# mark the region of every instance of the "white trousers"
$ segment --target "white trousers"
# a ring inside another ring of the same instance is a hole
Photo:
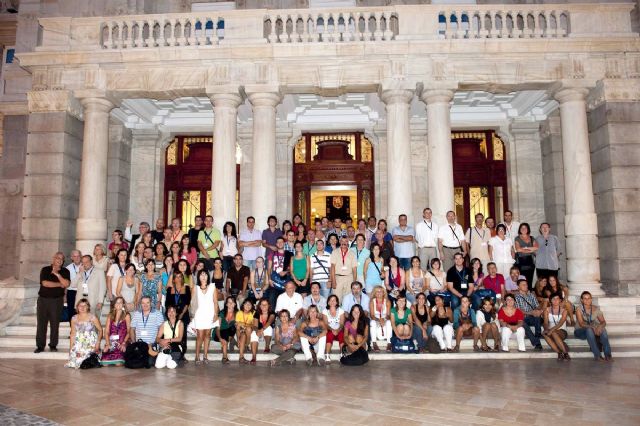
[[[371,338],[372,342],[377,342],[375,341],[383,340],[389,343],[391,342],[392,328],[390,320],[386,320],[384,323],[384,326],[380,326],[379,321],[371,320],[370,323],[370,328]]]
[[[253,343],[257,343],[261,340],[260,339],[255,330],[251,332],[250,342]],[[263,330],[263,336],[266,337],[272,337],[273,335],[273,328],[270,326]]]
[[[439,344],[440,348],[443,350],[448,349],[452,349],[452,345],[454,332],[452,324],[448,324],[443,327],[435,324],[432,328],[431,337],[435,338]]]
[[[306,361],[312,359],[311,346],[313,346],[315,353],[320,356],[324,356],[326,343],[326,335],[320,338],[316,344],[312,345],[310,344],[308,339],[304,337],[300,337],[301,345]]]
[[[525,351],[525,331],[523,327],[519,327],[515,333],[508,327],[501,327],[501,333],[502,347],[504,351],[509,351],[509,340],[515,335],[518,345],[518,351]]]
[[[161,352],[157,355],[157,356],[155,364],[155,367],[159,369],[164,368],[174,369],[177,367],[177,363],[173,360],[170,354],[165,354]]]

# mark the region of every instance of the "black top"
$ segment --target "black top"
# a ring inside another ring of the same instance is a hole
[[[224,285],[224,273],[223,276],[219,278],[212,278],[212,282],[216,287],[218,289],[223,289]]]
[[[415,313],[417,318],[420,322],[424,324],[427,323],[428,319],[428,307],[425,306],[424,309],[424,313],[422,314],[420,314],[419,309],[416,305]]]
[[[47,281],[60,282],[57,276],[52,273],[53,266],[51,265],[41,268],[40,279],[40,283],[39,296],[45,298],[56,298],[64,296],[65,289],[61,287],[53,288],[49,288],[42,285],[43,281]],[[70,281],[70,273],[68,269],[62,267],[58,273],[64,278]]]
[[[457,270],[455,265],[448,270],[446,277],[447,282],[452,282],[455,289],[462,294],[465,295],[467,294],[469,287],[469,283],[474,283],[472,271],[468,268],[465,268],[461,271]]]
[[[195,229],[194,227],[189,229],[188,233],[189,239],[189,245],[191,248],[195,248],[198,253],[200,252],[198,244],[198,237],[200,230],[201,229]]]
[[[234,264],[227,272],[227,277],[230,281],[230,287],[239,291],[242,291],[243,283],[245,276],[249,281],[250,277],[250,270],[247,266],[243,265],[241,267],[238,271]]]
[[[185,306],[189,306],[191,299],[191,292],[189,286],[185,286],[185,294],[174,294],[175,287],[168,287],[166,296],[165,307],[168,311],[169,306],[175,306],[177,315],[180,315]],[[184,315],[188,316],[190,314],[188,312]]]
[[[434,326],[438,325],[442,327],[446,326],[449,322],[449,320],[448,316],[442,317],[440,317],[438,312],[436,312],[432,317],[432,325]]]

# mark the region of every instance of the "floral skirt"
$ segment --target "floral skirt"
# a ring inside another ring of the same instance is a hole
[[[65,367],[79,369],[83,361],[88,357],[90,353],[94,351],[97,343],[98,335],[96,331],[80,331],[76,333],[75,340],[69,354],[69,360]]]

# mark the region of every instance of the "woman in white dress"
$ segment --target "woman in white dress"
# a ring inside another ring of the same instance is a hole
[[[506,236],[506,228],[503,224],[499,224],[496,229],[496,236],[491,238],[489,242],[489,254],[491,259],[496,265],[499,274],[502,274],[505,278],[509,276],[511,267],[512,267],[515,261],[515,252],[512,239]]]
[[[194,317],[194,326],[196,330],[196,348],[195,353],[196,365],[203,363],[208,364],[208,353],[211,336],[211,331],[217,319],[218,312],[216,300],[217,300],[217,290],[214,285],[210,285],[209,273],[205,269],[198,272],[197,279],[197,286],[195,291],[197,306]],[[203,355],[203,360],[199,359],[201,351]]]

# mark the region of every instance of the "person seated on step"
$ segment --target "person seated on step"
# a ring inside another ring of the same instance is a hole
[[[295,355],[301,348],[300,340],[296,328],[295,323],[291,321],[290,315],[288,310],[284,309],[278,313],[279,324],[276,325],[274,342],[271,347],[271,352],[280,356],[271,361],[271,366],[277,366],[287,362],[291,364],[295,364]]]
[[[606,326],[606,321],[602,312],[599,308],[592,303],[592,296],[590,292],[585,291],[581,294],[580,305],[576,311],[577,325],[574,331],[575,338],[587,341],[596,361],[613,361]],[[604,352],[604,357],[600,354]]]
[[[540,277],[536,282],[533,291],[540,305],[543,310],[547,308],[549,301],[548,297],[546,293],[546,288],[548,284],[548,279],[545,277]]]
[[[441,349],[451,353],[452,350],[452,343],[454,331],[452,326],[453,316],[452,309],[444,305],[444,297],[438,293],[434,298],[435,305],[432,309],[431,318],[431,322],[432,328],[431,337],[436,339]]]
[[[344,343],[344,334],[345,312],[340,306],[338,296],[334,295],[329,295],[326,307],[323,311],[322,314],[327,330],[327,337],[325,353],[325,360],[327,363],[331,362],[330,354],[334,341],[338,341],[339,349],[342,350]]]
[[[385,288],[381,286],[377,286],[373,288],[369,309],[371,319],[370,321],[371,339],[374,352],[380,352],[377,341],[381,340],[386,342],[386,350],[391,351],[391,343],[392,330],[390,318],[391,307],[391,303],[388,298]]]
[[[318,306],[313,305],[309,307],[307,314],[307,319],[303,321],[298,329],[298,334],[307,365],[310,366],[314,364],[319,366],[323,366],[325,362],[323,355],[325,353],[327,329],[319,314]]]
[[[185,332],[184,325],[177,317],[176,306],[170,306],[167,311],[167,319],[159,329],[156,338],[159,347],[159,351],[155,363],[155,367],[159,369],[165,368],[173,369],[177,367],[177,361],[183,360],[185,349],[182,345],[182,337]]]
[[[327,299],[321,295],[321,286],[319,282],[313,281],[310,285],[310,294],[303,298],[303,303],[304,315],[308,317],[308,311],[309,307],[313,305],[317,306],[320,311],[320,315],[322,318],[322,310],[327,304]]]
[[[279,315],[282,310],[288,310],[290,319],[298,325],[303,316],[304,311],[303,308],[304,304],[302,295],[296,292],[296,284],[292,281],[287,281],[285,285],[285,292],[281,294],[277,297],[275,312]]]
[[[86,298],[82,298],[77,303],[76,308],[78,312],[71,320],[69,360],[64,367],[79,369],[83,361],[93,353],[99,353],[103,332],[100,322],[90,311],[90,303]]]
[[[254,317],[254,307],[251,300],[246,299],[242,302],[241,309],[236,314],[235,318],[237,339],[239,351],[239,363],[244,365],[248,363],[244,356],[245,351],[249,343],[253,329]],[[255,364],[255,359],[252,360]]]
[[[480,350],[477,344],[480,336],[480,331],[477,325],[475,312],[470,305],[470,300],[468,296],[463,296],[460,301],[460,305],[454,312],[453,321],[453,325],[455,332],[456,340],[456,344],[453,350],[455,352],[459,352],[460,343],[463,337],[473,337],[473,349],[476,353]]]
[[[497,315],[493,301],[491,297],[487,297],[482,300],[481,310],[480,308],[476,313],[476,323],[480,331],[481,349],[485,352],[491,351],[487,343],[488,338],[492,338],[494,342],[494,351],[498,352],[500,347],[500,333],[499,328],[500,324],[497,318]]]
[[[264,353],[269,353],[271,340],[274,332],[275,314],[271,309],[268,298],[264,297],[258,301],[254,315],[254,324],[251,335],[250,341],[252,356],[251,364],[254,364],[256,359],[259,342],[262,340],[265,342]]]
[[[518,345],[518,352],[526,352],[525,343],[524,313],[515,306],[515,297],[510,293],[505,296],[505,303],[498,313],[498,317],[501,327],[501,344],[503,352],[509,352],[509,339],[515,335]]]
[[[395,306],[391,308],[390,320],[392,328],[392,339],[407,340],[412,339],[413,329],[413,319],[411,314],[411,310],[407,307],[407,300],[406,295],[399,294],[396,300]]]
[[[566,322],[567,324],[567,312],[563,305],[563,298],[562,293],[554,293],[549,298],[550,305],[544,310],[543,319],[543,325],[544,329],[542,333],[543,337],[547,343],[558,355],[558,360],[570,360],[569,349],[565,342],[567,335]]]
[[[363,309],[358,303],[352,306],[345,324],[344,332],[345,338],[345,344],[343,348],[343,352],[344,356],[340,359],[341,364],[353,366],[362,365],[369,361],[367,350],[367,343],[369,331],[368,320]]]
[[[540,342],[542,326],[542,318],[543,312],[538,303],[536,296],[530,291],[526,278],[522,278],[518,280],[518,291],[514,293],[515,305],[524,315],[524,328],[526,336],[537,351],[541,351],[542,349]],[[530,330],[533,325],[534,331]]]
[[[431,331],[430,318],[431,320],[431,312],[427,303],[427,296],[422,292],[416,295],[416,303],[411,306],[413,326],[412,338],[417,342],[417,349],[421,352],[425,352],[427,344],[428,337]]]
[[[224,307],[220,312],[218,317],[219,321],[214,328],[215,331],[214,340],[221,343],[222,353],[222,363],[225,364],[229,363],[228,352],[232,351],[233,345],[233,339],[236,333],[236,314],[238,310],[236,299],[232,296],[228,296],[225,300]]]
[[[573,327],[575,324],[574,316],[575,310],[573,305],[569,299],[569,291],[568,287],[560,282],[557,277],[552,275],[548,277],[548,283],[545,289],[545,293],[547,298],[556,293],[561,293],[563,297],[563,306],[567,311],[567,319],[568,325]]]

